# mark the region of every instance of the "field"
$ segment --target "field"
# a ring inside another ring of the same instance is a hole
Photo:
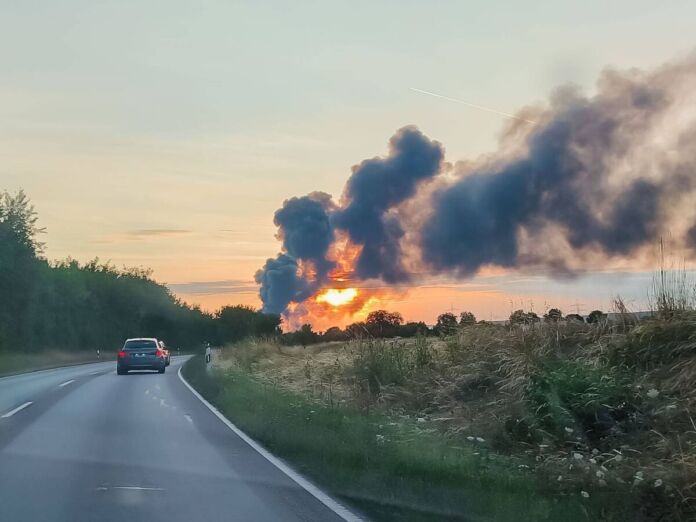
[[[696,368],[696,316],[684,312],[670,319],[633,322],[630,316],[617,324],[544,323],[528,326],[476,325],[460,328],[448,336],[407,339],[367,339],[302,347],[283,347],[271,341],[251,340],[224,348],[215,361],[214,378],[205,377],[219,405],[243,428],[329,488],[379,519],[398,515],[415,520],[447,517],[486,520],[524,519],[686,520],[695,518],[694,502],[696,426],[692,417]]]

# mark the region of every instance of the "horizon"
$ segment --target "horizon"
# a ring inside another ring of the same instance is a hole
[[[83,262],[96,257],[121,265],[151,267],[156,281],[165,283],[180,299],[212,311],[226,305],[262,306],[254,273],[279,250],[273,215],[285,200],[315,191],[327,192],[338,202],[352,167],[367,158],[386,155],[388,138],[405,125],[417,125],[428,137],[443,144],[445,163],[476,162],[496,152],[511,123],[505,115],[540,106],[553,90],[570,83],[592,97],[601,71],[608,68],[650,70],[692,54],[693,40],[686,8],[696,15],[696,6],[685,3],[656,7],[650,3],[620,2],[607,7],[600,2],[562,10],[549,1],[535,9],[500,11],[485,5],[419,7],[388,3],[377,6],[331,7],[302,4],[284,13],[270,7],[172,4],[165,15],[154,6],[95,6],[83,1],[60,8],[47,3],[40,17],[25,5],[6,6],[2,26],[5,51],[0,59],[8,73],[0,103],[4,190],[24,189],[37,209],[49,259],[72,257]],[[466,278],[437,274],[396,286],[374,306],[399,312],[408,320],[431,322],[443,311],[471,311],[480,319],[505,319],[512,309],[560,308],[566,313],[609,309],[612,297],[621,294],[634,309],[644,309],[657,258],[649,255],[619,257],[568,279],[523,268],[488,268]],[[361,41],[354,41],[351,26],[361,24]],[[675,260],[687,256],[675,247]],[[335,315],[336,323],[354,320]],[[486,110],[453,102],[458,99]],[[436,23],[424,28],[428,15]]]

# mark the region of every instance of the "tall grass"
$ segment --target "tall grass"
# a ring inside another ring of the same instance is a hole
[[[658,268],[653,275],[649,298],[651,309],[655,310],[660,317],[667,319],[695,309],[696,305],[696,283],[690,271],[687,271],[685,262],[677,263],[673,261],[669,262],[665,260],[664,243],[661,238],[659,246],[659,263]]]
[[[240,354],[236,370],[249,379],[244,386],[252,387],[271,382],[275,391],[294,390],[292,402],[301,398],[314,408],[322,406],[353,419],[368,418],[381,425],[414,426],[428,437],[414,439],[421,451],[429,452],[431,444],[464,449],[513,473],[524,470],[532,484],[542,484],[546,494],[562,499],[581,499],[589,520],[688,520],[696,518],[696,423],[692,414],[696,397],[696,313],[684,309],[679,314],[661,315],[640,321],[618,301],[626,316],[625,321],[585,324],[574,321],[511,326],[485,324],[468,326],[442,338],[402,340],[369,339],[317,348],[313,351],[294,349],[303,371],[288,371],[294,360],[289,350],[278,356],[277,349],[251,343],[246,353],[241,345],[231,353]],[[487,464],[461,476],[467,483],[487,474]],[[317,381],[329,385],[330,393],[313,394]],[[383,431],[373,433],[376,441],[360,443],[381,448]],[[334,436],[352,436],[350,429],[342,424]],[[239,376],[235,381],[224,381],[223,388],[237,386]],[[380,476],[387,477],[395,468],[385,467]],[[395,436],[394,440],[410,440],[411,435]],[[371,477],[369,468],[361,468],[361,473]],[[354,480],[371,482],[354,473]],[[454,513],[463,506],[452,504]]]
[[[336,408],[311,401],[304,397],[256,380],[240,369],[230,369],[210,376],[198,359],[194,359],[183,368],[185,377],[234,422],[276,454],[284,458],[336,495],[376,520],[424,521],[429,520],[488,520],[503,521],[586,520],[586,510],[594,511],[593,502],[576,495],[555,497],[544,492],[543,484],[532,479],[521,461],[501,462],[489,454],[484,443],[463,445],[453,444],[451,438],[432,430],[423,429],[414,419],[365,413],[353,408]]]

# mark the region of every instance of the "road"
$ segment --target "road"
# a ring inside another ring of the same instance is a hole
[[[116,376],[114,362],[91,364],[0,378],[0,520],[5,521],[286,521],[339,521],[339,515],[309,493],[233,432],[188,389],[176,374],[186,357],[174,357],[165,374],[141,373]]]

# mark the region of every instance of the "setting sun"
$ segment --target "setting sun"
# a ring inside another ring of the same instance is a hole
[[[319,303],[327,303],[332,306],[337,307],[347,304],[354,300],[358,293],[355,288],[348,288],[344,289],[329,289],[317,296],[316,301]]]

